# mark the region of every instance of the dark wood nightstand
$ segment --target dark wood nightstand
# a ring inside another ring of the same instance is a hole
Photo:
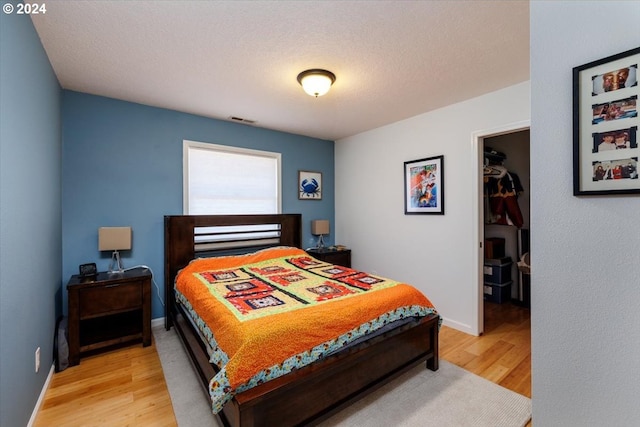
[[[320,249],[311,248],[306,250],[307,253],[313,257],[319,260],[329,263],[346,267],[351,268],[351,249],[338,250]]]
[[[121,273],[112,273],[101,272],[91,280],[78,275],[73,275],[67,284],[68,296],[68,306],[69,362],[70,366],[79,364],[82,353],[134,340],[142,340],[143,346],[149,346],[151,342],[151,286],[152,274],[148,268],[135,268]]]

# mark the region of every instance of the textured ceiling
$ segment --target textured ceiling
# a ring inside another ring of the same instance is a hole
[[[331,140],[343,138],[521,82],[529,79],[529,1],[455,1],[50,1],[45,15],[33,15],[32,19],[62,88],[227,120],[233,116],[255,121],[256,126]],[[296,80],[297,73],[310,68],[324,68],[336,73],[337,80],[328,94],[316,99],[305,94]]]

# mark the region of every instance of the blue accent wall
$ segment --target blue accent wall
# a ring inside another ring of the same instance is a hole
[[[334,225],[334,142],[275,131],[158,108],[65,90],[63,94],[63,176],[62,181],[63,281],[77,273],[79,263],[96,262],[100,271],[107,270],[111,254],[98,252],[97,229],[102,226],[131,226],[133,231],[132,251],[121,252],[125,268],[143,264],[151,267],[160,294],[164,299],[164,239],[163,216],[182,214],[183,161],[182,157],[183,139],[282,153],[282,212],[303,214],[303,245],[310,246],[314,240],[310,232],[310,220],[329,219]],[[298,200],[298,170],[319,171],[323,173],[323,197],[321,201]],[[163,317],[164,313],[158,291],[153,289],[152,318]],[[66,314],[66,289],[64,289],[64,310]],[[329,235],[328,244],[334,240]]]
[[[0,17],[0,425],[4,427],[21,427],[27,424],[52,365],[52,351],[56,314],[60,312],[61,262],[61,90],[29,16],[2,13]],[[39,373],[35,373],[35,351],[38,346],[41,350],[41,364]]]

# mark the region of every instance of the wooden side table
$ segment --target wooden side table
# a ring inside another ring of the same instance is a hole
[[[330,250],[325,248],[323,249],[311,248],[306,250],[308,254],[317,259],[325,262],[346,267],[351,268],[351,249],[337,250]]]
[[[68,294],[69,362],[70,366],[79,364],[82,353],[130,341],[142,340],[143,346],[151,345],[151,271],[146,268],[136,268],[120,273],[100,272],[93,280],[77,275],[72,276],[67,285]]]

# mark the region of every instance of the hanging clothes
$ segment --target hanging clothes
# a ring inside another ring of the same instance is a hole
[[[484,217],[491,223],[505,225],[513,225],[519,228],[523,226],[524,222],[521,210],[517,201],[519,195],[524,191],[519,178],[516,174],[499,165],[490,165],[485,167],[484,182],[486,201],[488,201],[488,211],[489,215]],[[505,173],[498,173],[503,169]]]

